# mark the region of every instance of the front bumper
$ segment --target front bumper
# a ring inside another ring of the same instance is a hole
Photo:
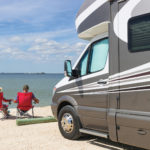
[[[51,104],[51,109],[53,114],[56,119],[57,119],[57,104]]]

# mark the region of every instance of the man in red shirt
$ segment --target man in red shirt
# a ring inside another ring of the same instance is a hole
[[[29,90],[29,86],[28,85],[24,85],[23,88],[23,92],[18,92],[16,100],[15,99],[14,103],[18,103],[18,104],[17,108],[23,112],[24,113],[31,109],[33,107],[32,104],[32,99],[35,103],[39,103],[39,99],[36,98],[32,92],[28,92]]]

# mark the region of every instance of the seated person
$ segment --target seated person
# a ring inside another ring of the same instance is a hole
[[[0,87],[0,109],[4,114],[4,118],[8,118],[9,114],[8,109],[8,105],[3,104],[3,102],[9,102],[9,103],[13,100],[9,99],[9,100],[5,98],[4,98],[3,94],[2,87]]]
[[[32,107],[33,109],[32,103],[32,99],[35,103],[39,103],[39,99],[36,98],[32,92],[28,92],[29,90],[29,86],[28,85],[24,85],[23,88],[23,92],[18,92],[18,94],[16,100],[15,99],[14,103],[18,103],[18,104],[17,108],[24,113],[31,109]]]

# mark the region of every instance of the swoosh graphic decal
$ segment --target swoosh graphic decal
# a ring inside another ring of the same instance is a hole
[[[80,14],[77,18],[75,22],[76,26],[76,29],[78,29],[78,28],[83,21],[97,9],[109,0],[97,0],[92,4]]]
[[[141,3],[141,0],[129,0],[129,2],[126,2],[128,3],[124,5],[122,9],[121,7],[121,9],[116,15],[114,19],[113,25],[115,34],[123,41],[127,43],[128,42],[127,37],[127,25],[128,21],[132,16],[132,12],[133,10],[140,1]]]

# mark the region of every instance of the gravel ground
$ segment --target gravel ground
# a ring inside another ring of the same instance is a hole
[[[108,140],[91,136],[86,136],[76,141],[66,140],[68,139],[63,138],[59,131],[58,127],[57,122],[51,123],[34,124],[30,125],[18,126],[16,124],[16,119],[15,114],[16,116],[16,110],[14,109],[10,109],[12,115],[9,119],[5,120],[0,120],[0,150],[114,150],[133,149],[135,150],[136,148],[127,147],[121,144],[117,144]],[[50,107],[39,107],[34,109],[35,115],[36,116],[48,116],[52,115]]]

